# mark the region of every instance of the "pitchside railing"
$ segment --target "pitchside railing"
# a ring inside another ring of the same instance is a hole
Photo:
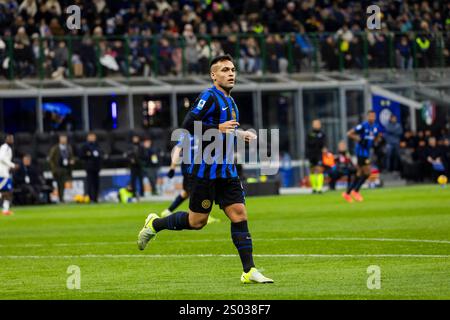
[[[53,79],[70,78],[103,78],[117,75],[126,77],[145,76],[155,77],[170,75],[184,76],[192,74],[204,74],[208,72],[208,64],[215,55],[225,52],[234,55],[239,73],[248,74],[289,73],[331,71],[359,70],[367,77],[372,69],[409,70],[413,72],[423,68],[436,68],[441,71],[450,66],[450,32],[429,33],[411,32],[406,33],[390,32],[362,32],[358,33],[301,33],[267,34],[258,33],[246,34],[180,36],[158,35],[147,37],[131,34],[123,36],[103,36],[19,37],[4,38],[5,48],[0,51],[0,76],[11,80],[23,78]]]

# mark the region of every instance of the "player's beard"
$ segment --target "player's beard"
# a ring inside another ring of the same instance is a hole
[[[222,85],[218,85],[229,94],[233,88],[234,86],[234,84],[230,85],[232,84],[226,84]]]

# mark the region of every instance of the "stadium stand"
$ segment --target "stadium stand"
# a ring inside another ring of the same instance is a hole
[[[450,5],[448,1],[376,1],[381,9],[383,22],[379,33],[366,33],[366,8],[371,1],[268,1],[249,0],[241,2],[235,1],[145,1],[136,2],[111,0],[86,1],[25,0],[21,2],[5,0],[0,2],[0,63],[3,76],[10,79],[32,77],[60,79],[65,78],[121,75],[126,76],[156,76],[204,73],[212,56],[225,52],[238,57],[241,72],[253,74],[287,72],[298,72],[312,68],[328,70],[396,67],[403,70],[418,67],[448,66],[450,59],[449,13]],[[82,14],[81,29],[69,31],[64,25],[66,17],[63,9],[72,4],[80,5]]]

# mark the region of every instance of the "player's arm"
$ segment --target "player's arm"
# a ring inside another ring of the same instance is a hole
[[[170,179],[174,177],[176,167],[180,162],[181,157],[180,157],[182,149],[179,145],[176,145],[173,150],[171,158],[171,162],[169,170],[167,175]]]
[[[354,128],[353,128],[347,132],[347,136],[351,139],[357,142],[360,142],[361,139],[358,133],[361,129],[362,131],[362,125],[359,125]]]
[[[182,148],[177,145],[176,145],[173,150],[171,161],[170,168],[171,169],[175,170],[176,166],[180,163],[180,157],[182,149]]]
[[[382,132],[378,131],[377,136],[375,138],[375,142],[378,143],[382,140],[383,136]]]
[[[11,161],[6,155],[7,150],[5,145],[0,148],[0,162],[2,163],[11,169],[12,169],[16,168],[16,164]]]
[[[195,101],[193,105],[189,111],[186,115],[181,126],[183,128],[187,130],[192,134],[194,134],[194,121],[202,121],[206,116],[212,112],[214,112],[215,106],[214,98],[210,92],[203,92]],[[209,129],[213,128],[218,129],[218,124],[206,124],[202,122],[202,133]]]

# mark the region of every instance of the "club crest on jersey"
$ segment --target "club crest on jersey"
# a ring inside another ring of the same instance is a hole
[[[206,102],[205,100],[201,99],[198,104],[197,107],[198,110],[202,110]]]

